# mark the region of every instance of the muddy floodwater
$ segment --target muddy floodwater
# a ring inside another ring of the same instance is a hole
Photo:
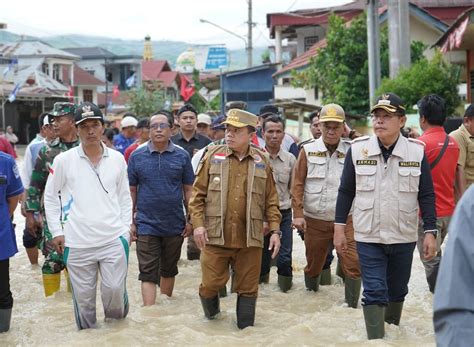
[[[344,303],[344,288],[341,280],[335,276],[335,261],[332,266],[333,285],[320,287],[319,293],[307,292],[304,287],[303,272],[305,261],[303,241],[295,234],[293,252],[294,286],[288,293],[280,293],[276,283],[276,268],[272,267],[270,283],[260,286],[255,325],[242,331],[238,330],[235,323],[236,294],[221,299],[221,315],[215,321],[208,321],[204,318],[198,294],[201,271],[199,262],[186,260],[186,243],[184,243],[173,297],[158,296],[156,306],[143,308],[138,277],[138,265],[134,243],[131,249],[127,283],[130,306],[129,316],[123,321],[105,322],[99,294],[97,300],[98,329],[78,331],[75,325],[71,295],[66,291],[66,283],[63,276],[60,292],[48,298],[44,298],[40,267],[30,265],[22,244],[22,231],[24,227],[24,220],[18,208],[15,214],[16,230],[19,253],[10,260],[11,290],[15,299],[10,333],[0,334],[0,346],[34,346],[59,345],[92,346],[189,345],[234,346],[238,345],[279,346],[297,345],[320,346],[435,346],[432,319],[432,296],[427,288],[423,267],[416,250],[414,258],[411,278],[400,327],[386,325],[386,336],[384,340],[367,341],[362,309],[349,309]]]

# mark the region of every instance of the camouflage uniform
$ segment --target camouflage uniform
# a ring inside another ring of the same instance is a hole
[[[33,212],[37,212],[41,213],[43,221],[43,227],[42,232],[38,246],[41,249],[45,259],[42,269],[43,274],[53,274],[60,273],[64,268],[63,258],[54,249],[52,243],[52,236],[48,228],[46,220],[43,202],[43,192],[55,157],[59,154],[79,145],[79,140],[67,144],[63,142],[58,138],[41,148],[36,161],[35,166],[32,172],[30,188],[29,186],[25,205],[26,211]],[[65,221],[67,214],[63,214],[63,221]]]

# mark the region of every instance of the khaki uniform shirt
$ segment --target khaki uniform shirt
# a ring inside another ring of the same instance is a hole
[[[470,185],[474,183],[474,136],[471,135],[463,124],[457,129],[449,134],[454,137],[459,146],[460,150],[458,164],[463,168],[467,184],[466,188]]]
[[[273,171],[273,175],[276,185],[277,192],[278,192],[280,208],[281,210],[285,210],[291,208],[291,192],[290,194],[292,172],[296,161],[294,155],[283,149],[280,149],[279,153],[274,157],[269,153],[269,158]]]
[[[269,161],[265,153],[251,146],[245,157],[241,161],[231,149],[225,145],[210,147],[198,168],[189,207],[193,228],[206,227],[209,240],[208,244],[232,248],[263,247],[263,224],[264,218],[269,224],[270,230],[279,230],[281,215],[279,211],[279,200]]]

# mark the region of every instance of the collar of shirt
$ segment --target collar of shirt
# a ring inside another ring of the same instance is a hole
[[[283,162],[284,162],[286,157],[285,156],[283,152],[284,151],[280,145],[280,148],[277,154],[274,156],[265,148],[266,151],[272,159],[278,159]]]
[[[199,140],[199,134],[195,131],[193,136],[191,137],[189,141],[187,141],[184,137],[182,133],[182,131],[179,131],[177,135],[176,136],[177,140],[183,140],[188,142],[192,140],[192,139]]]
[[[422,136],[438,133],[445,133],[444,128],[441,126],[436,126],[431,128],[430,128],[425,131],[424,131]]]
[[[84,151],[83,146],[82,144],[79,144],[78,149],[78,153],[80,157],[88,159],[88,158]],[[103,152],[102,157],[108,157],[109,155],[109,151],[107,147],[101,142],[101,145],[103,149]]]
[[[252,147],[251,148],[250,144],[244,156],[240,159],[238,157],[232,149],[227,146],[226,153],[226,157],[233,155],[240,160],[246,159],[245,158],[248,156],[253,157],[251,158],[256,159],[256,156],[259,154],[256,154]]]
[[[384,158],[385,162],[387,162],[388,158],[391,156],[393,151],[395,147],[398,142],[399,138],[397,138],[397,139],[394,144],[393,144],[388,148],[385,147],[381,142],[379,138],[377,138],[380,149]]]
[[[168,146],[165,150],[165,152],[174,152],[174,151],[176,147],[174,143],[170,140],[168,142]],[[154,146],[152,142],[153,141],[148,141],[147,147],[150,152],[151,153],[156,152],[160,153],[159,152]]]

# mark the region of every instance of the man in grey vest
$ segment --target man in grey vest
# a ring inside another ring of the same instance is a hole
[[[343,254],[349,250],[345,234],[347,216],[354,200],[353,222],[364,289],[362,303],[368,339],[384,338],[384,321],[390,324],[399,325],[404,300],[407,294],[414,249],[417,241],[418,215],[420,205],[424,226],[423,259],[431,259],[436,253],[436,220],[434,191],[429,164],[425,156],[423,142],[401,136],[400,130],[406,123],[405,108],[401,99],[396,94],[388,93],[381,96],[371,111],[375,135],[362,137],[353,141],[351,147],[347,153],[337,199],[334,242],[337,252]]]
[[[305,233],[304,239],[306,250],[307,264],[305,268],[305,285],[308,290],[318,291],[322,272],[329,251],[332,251],[332,244],[334,232],[335,204],[341,175],[347,151],[350,147],[350,143],[341,139],[344,132],[345,113],[342,107],[336,104],[328,104],[323,107],[320,113],[321,137],[303,145],[295,165],[294,177],[292,189],[293,197],[292,202],[294,214],[293,225]],[[360,292],[360,270],[352,226],[352,216],[346,217],[347,227],[345,231],[348,242],[348,252],[339,253],[342,269],[345,275],[345,299],[350,307],[356,308]]]

